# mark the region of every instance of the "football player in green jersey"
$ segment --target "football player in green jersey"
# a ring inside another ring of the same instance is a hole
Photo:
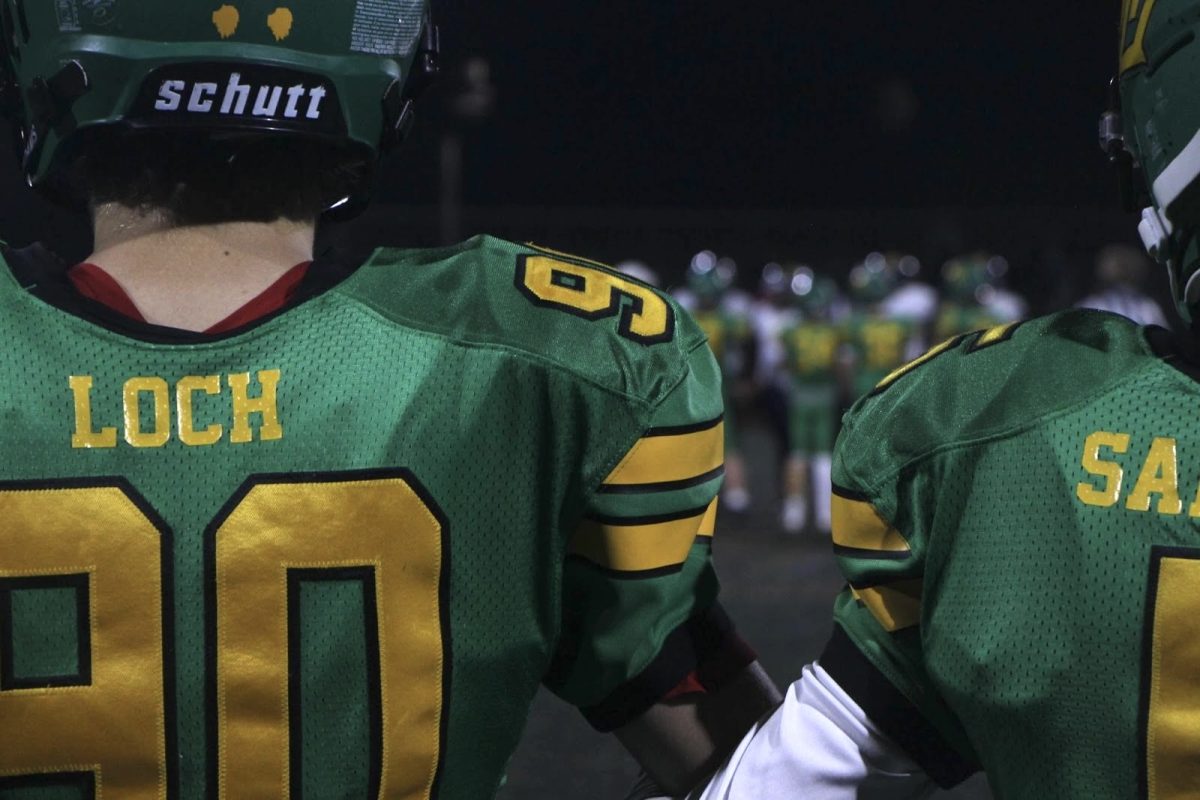
[[[898,285],[897,259],[874,251],[851,270],[849,277],[850,296],[855,305],[853,314],[844,323],[844,338],[851,357],[847,366],[850,378],[842,380],[851,398],[858,398],[868,392],[884,377],[920,351],[918,324],[909,318],[888,316],[881,304]]]
[[[834,634],[825,651],[791,688],[783,707],[746,739],[702,797],[707,798],[907,798],[983,769],[996,797],[1047,800],[1179,800],[1196,797],[1200,783],[1200,648],[1196,629],[1200,607],[1200,368],[1200,152],[1200,3],[1195,0],[1126,0],[1120,21],[1119,111],[1106,115],[1102,128],[1106,148],[1125,170],[1139,169],[1148,204],[1140,229],[1149,251],[1166,267],[1187,332],[1178,336],[1104,311],[1075,310],[953,338],[890,376],[850,411],[836,448],[833,541],[848,585],[836,602]]]
[[[326,208],[364,203],[377,160],[408,128],[417,91],[436,69],[437,37],[425,0],[376,2],[139,0],[25,0],[0,6],[0,94],[20,133],[22,165],[32,183],[81,196],[93,210],[96,249],[85,265],[64,265],[46,249],[0,249],[0,701],[0,796],[7,798],[371,798],[471,800],[493,796],[541,682],[622,741],[667,788],[686,790],[776,697],[719,608],[710,551],[724,440],[718,371],[700,330],[666,296],[593,262],[483,237],[442,249],[313,254],[315,220]]]
[[[811,268],[802,266],[794,270],[789,289],[804,318],[780,333],[786,356],[785,366],[790,382],[789,454],[785,466],[781,523],[785,533],[801,532],[809,521],[809,491],[812,497],[812,520],[816,529],[827,534],[830,529],[830,472],[837,413],[837,359],[842,340],[842,328],[830,318],[837,297],[837,285],[830,277],[815,275]]]
[[[943,299],[938,311],[934,325],[934,342],[940,342],[961,334],[987,329],[1012,320],[1004,318],[985,302],[988,294],[993,291],[995,284],[1007,270],[1007,261],[1001,257],[981,252],[976,252],[951,259],[943,266],[942,275]]]
[[[698,252],[691,260],[686,277],[686,288],[692,304],[691,315],[704,333],[721,370],[723,395],[725,399],[725,478],[721,496],[724,510],[737,513],[747,511],[751,502],[735,416],[735,404],[732,392],[745,368],[746,348],[750,333],[748,323],[744,316],[732,312],[722,303],[736,276],[736,266],[732,259],[718,256],[710,250]]]

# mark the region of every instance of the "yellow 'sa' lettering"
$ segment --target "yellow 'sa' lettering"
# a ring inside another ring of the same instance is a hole
[[[1081,462],[1082,467],[1091,475],[1104,480],[1103,486],[1099,488],[1089,481],[1080,482],[1076,488],[1076,495],[1084,504],[1101,507],[1110,507],[1116,504],[1120,495],[1123,478],[1123,468],[1116,462],[1102,459],[1100,453],[1101,448],[1108,448],[1113,453],[1126,453],[1130,443],[1130,434],[1098,431],[1089,435],[1085,440]]]
[[[1147,59],[1144,48],[1144,42],[1150,17],[1156,0],[1123,0],[1123,12],[1121,17],[1120,46],[1120,70],[1122,74],[1128,70],[1146,63]]]
[[[1177,444],[1175,438],[1157,437],[1153,442],[1133,490],[1126,502],[1126,508],[1138,511],[1149,511],[1151,503],[1151,495],[1155,494],[1160,495],[1156,510],[1162,514],[1179,514],[1183,508],[1178,493],[1177,462]]]
[[[90,376],[70,376],[69,385],[73,394],[75,417],[75,429],[71,439],[73,449],[114,448],[117,443],[117,432],[115,427],[102,428],[97,432],[93,427],[91,401],[91,390],[95,380]]]
[[[258,382],[261,386],[261,394],[254,399],[249,396],[250,373],[233,374],[228,377],[229,384],[233,394],[233,426],[230,433],[230,441],[236,444],[253,442],[253,432],[250,423],[250,414],[257,414],[261,416],[261,424],[259,430],[260,439],[264,441],[277,440],[283,438],[283,430],[278,419],[277,396],[277,388],[281,373],[277,370],[262,370],[257,373]]]

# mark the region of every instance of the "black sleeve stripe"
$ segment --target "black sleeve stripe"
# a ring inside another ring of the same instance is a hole
[[[625,527],[654,525],[702,516],[708,511],[710,503],[700,507],[676,512],[635,517],[623,517],[597,514],[589,515],[584,519],[603,525]]]
[[[870,497],[866,494],[862,492],[839,486],[835,484],[832,488],[832,494],[856,502],[870,502]]]
[[[835,556],[848,558],[893,561],[903,561],[911,558],[913,554],[909,551],[888,551],[857,548],[834,544],[833,549]]]
[[[705,431],[716,427],[723,422],[723,414],[713,419],[687,425],[655,427],[645,431],[642,438],[686,435]]]
[[[730,619],[718,604],[691,617],[667,637],[657,657],[636,677],[619,687],[599,704],[581,709],[585,717],[594,728],[602,732],[610,732],[634,720],[663,698],[692,672],[696,672],[701,683],[713,692],[755,660],[756,654],[738,636]]]
[[[567,560],[584,566],[589,569],[599,572],[611,579],[618,580],[642,580],[663,577],[680,573],[686,564],[686,560],[679,563],[655,568],[640,570],[621,570],[604,566],[583,555],[577,554],[568,554]],[[712,548],[712,537],[702,535],[697,537],[692,547],[698,546]]]
[[[684,490],[700,486],[724,475],[724,465],[700,475],[683,480],[641,484],[602,484],[597,491],[601,494],[646,494]]]
[[[953,748],[920,712],[862,653],[840,626],[835,626],[831,638],[818,662],[880,729],[905,751],[941,788],[950,789],[981,769],[980,765],[970,760]]]

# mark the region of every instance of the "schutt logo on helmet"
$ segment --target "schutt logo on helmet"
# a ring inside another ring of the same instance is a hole
[[[130,116],[134,122],[159,125],[210,125],[214,123],[247,128],[289,128],[321,134],[342,135],[345,131],[345,123],[334,85],[320,76],[279,68],[224,63],[220,64],[189,64],[164,67],[154,71],[146,79]]]

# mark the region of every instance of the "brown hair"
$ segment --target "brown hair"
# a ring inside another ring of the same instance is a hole
[[[100,129],[82,138],[67,177],[72,193],[93,205],[115,202],[130,208],[160,210],[177,225],[195,225],[237,221],[268,222],[283,218],[296,221],[314,220],[337,202],[362,190],[370,167],[360,152],[317,140],[267,136],[220,136],[183,131],[146,131],[119,129]]]

